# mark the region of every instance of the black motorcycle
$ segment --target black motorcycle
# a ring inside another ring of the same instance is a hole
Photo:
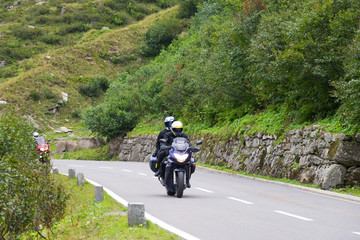
[[[187,139],[182,137],[174,138],[172,145],[168,146],[164,144],[161,147],[162,150],[169,150],[169,154],[164,160],[162,164],[166,164],[165,171],[165,186],[167,190],[167,194],[171,196],[176,195],[176,197],[181,198],[185,189],[190,187],[190,178],[192,173],[194,173],[196,165],[192,153],[198,152],[200,150],[195,147],[190,145]],[[202,144],[202,141],[197,141],[196,145]],[[161,139],[162,143],[166,143],[166,141]],[[159,178],[160,182],[163,180]]]

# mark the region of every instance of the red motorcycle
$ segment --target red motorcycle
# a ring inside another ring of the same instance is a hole
[[[39,156],[39,161],[43,163],[49,163],[50,161],[50,152],[51,152],[49,148],[49,144],[50,140],[49,140],[46,142],[44,137],[41,136],[36,138],[37,148]]]

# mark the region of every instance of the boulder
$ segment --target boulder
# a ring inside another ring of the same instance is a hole
[[[112,138],[109,143],[109,151],[108,151],[111,156],[114,156],[119,154],[120,152],[120,147],[124,140],[125,134],[122,134],[122,135]]]
[[[349,169],[347,174],[346,177],[345,181],[345,185],[360,185],[360,166],[359,168],[353,167],[354,168]]]
[[[336,162],[348,167],[353,166],[360,166],[360,144],[356,142],[339,141],[330,150],[330,154],[334,156],[330,156],[330,159],[336,161]]]
[[[105,145],[106,144],[105,140],[99,137],[91,137],[89,138],[82,138],[76,141],[69,140],[67,141],[57,141],[56,144],[56,153],[60,154],[64,152],[72,152],[81,149],[94,149]]]
[[[323,189],[327,190],[335,188],[344,184],[344,182],[346,174],[346,168],[343,166],[339,164],[334,164],[330,166],[321,167],[316,173],[316,176],[314,182],[314,184],[319,186]]]

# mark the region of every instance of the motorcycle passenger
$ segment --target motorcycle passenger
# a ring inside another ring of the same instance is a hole
[[[171,132],[165,134],[164,138],[166,141],[166,145],[170,146],[173,142],[174,139],[178,137],[182,137],[187,139],[190,147],[192,146],[190,142],[189,138],[187,134],[183,133],[183,124],[179,121],[174,121],[172,124],[171,128]],[[170,186],[169,175],[171,171],[171,166],[169,165],[168,164],[165,168],[165,180],[166,186],[170,188],[174,188],[174,186]],[[186,184],[189,189],[191,186],[188,180],[186,183]],[[168,156],[169,152],[168,150],[166,156]]]
[[[161,130],[158,135],[156,143],[156,150],[153,154],[152,156],[157,158],[158,166],[160,166],[157,172],[155,172],[155,176],[159,176],[162,170],[161,167],[161,163],[162,161],[166,156],[167,151],[161,150],[160,149],[160,139],[163,139],[166,133],[171,132],[171,126],[175,119],[173,116],[167,116],[164,121],[165,129]]]

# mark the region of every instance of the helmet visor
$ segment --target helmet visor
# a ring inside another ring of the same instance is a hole
[[[167,121],[169,122],[165,122],[165,127],[170,128],[172,123],[171,121]]]
[[[183,128],[174,128],[172,129],[175,134],[181,134],[183,130]]]

